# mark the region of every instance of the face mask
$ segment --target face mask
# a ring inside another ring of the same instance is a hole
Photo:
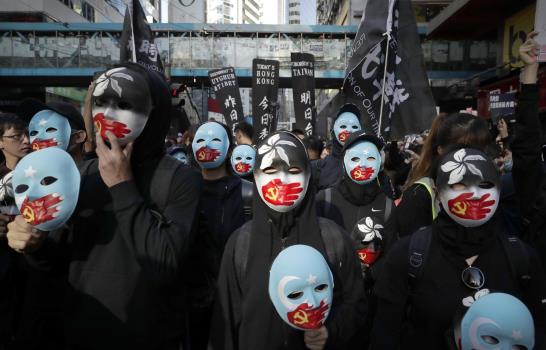
[[[529,350],[533,349],[535,340],[533,319],[531,314],[525,305],[518,299],[510,295],[503,293],[491,293],[476,300],[467,311],[461,322],[461,330],[460,349],[467,350],[473,349],[477,350],[516,349],[525,349]]]
[[[214,122],[208,122],[199,127],[195,135],[192,145],[195,160],[196,160],[202,169],[211,169],[219,167],[224,163],[229,147],[229,142],[228,135],[225,129],[221,124]]]
[[[268,207],[277,212],[287,212],[298,206],[305,196],[308,187],[310,175],[308,158],[304,145],[297,137],[290,133],[286,132],[278,132],[267,136],[259,147],[257,154],[256,167],[254,171],[254,177],[257,189],[261,198]]]
[[[382,243],[382,232],[384,228],[383,225],[379,224],[380,220],[375,217],[365,217],[357,222],[351,234],[353,240],[356,248],[358,257],[363,265],[368,266],[373,265],[381,253]]]
[[[114,68],[104,73],[96,80],[96,84],[93,93],[94,102],[92,111],[95,128],[106,142],[108,139],[105,133],[109,131],[118,139],[121,146],[133,141],[142,133],[152,109],[152,101],[147,82],[145,78],[139,73],[126,68]]]
[[[236,174],[240,176],[244,176],[249,174],[253,171],[256,157],[256,152],[254,148],[248,145],[239,145],[233,150],[231,158],[231,163],[232,167]]]
[[[339,143],[343,146],[350,135],[352,133],[356,131],[361,130],[361,126],[357,116],[355,114],[348,112],[342,112],[338,117],[334,123],[333,131],[336,138]]]
[[[80,187],[80,174],[73,160],[68,153],[53,147],[34,152],[24,157],[16,166],[13,177],[13,185],[16,203],[25,220],[30,224],[41,230],[48,231],[62,227],[72,214],[76,206]]]
[[[499,199],[499,175],[494,165],[483,152],[472,149],[460,149],[444,156],[438,171],[436,183],[439,193],[439,198],[443,208],[454,221],[465,227],[476,227],[484,224],[491,219],[497,208]]]
[[[269,296],[278,314],[286,323],[295,328],[302,330],[317,329],[321,327],[325,321],[331,308],[334,284],[332,274],[322,254],[312,247],[304,245],[294,245],[283,250],[277,257],[273,263],[270,271],[269,286]]]
[[[376,179],[381,167],[381,155],[378,149],[372,142],[366,141],[361,141],[356,143],[346,150],[343,158],[345,171],[348,177],[354,182],[361,185],[369,183]]]
[[[70,141],[71,129],[69,122],[66,118],[51,110],[42,110],[34,115],[29,124],[29,133],[31,145],[34,151],[49,147],[56,147],[67,150]]]

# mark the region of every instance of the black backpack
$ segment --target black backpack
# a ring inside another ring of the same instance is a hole
[[[432,227],[428,226],[421,228],[412,234],[410,241],[408,252],[408,281],[410,294],[414,291],[422,276],[428,253],[432,237]],[[502,234],[499,238],[501,241],[509,263],[512,276],[521,289],[530,279],[529,270],[530,263],[528,252],[523,242],[516,236],[512,235]]]

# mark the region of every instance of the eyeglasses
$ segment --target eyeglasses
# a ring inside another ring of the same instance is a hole
[[[468,288],[476,290],[480,290],[485,284],[485,278],[483,272],[478,268],[472,266],[468,266],[462,271],[461,276],[462,281]]]
[[[26,132],[23,132],[19,133],[11,135],[4,135],[1,137],[6,138],[7,138],[11,140],[18,141],[23,141],[26,136],[27,138],[27,134]]]

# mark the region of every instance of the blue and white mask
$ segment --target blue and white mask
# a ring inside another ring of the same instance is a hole
[[[380,171],[382,159],[381,160],[381,155],[377,147],[374,143],[367,141],[359,141],[349,147],[344,153],[343,162],[346,174],[351,180],[360,185],[369,183],[376,179]]]
[[[256,154],[256,150],[252,147],[248,145],[240,145],[235,147],[232,153],[231,160],[231,164],[233,169],[237,175],[241,176],[245,176],[249,174],[253,171],[255,162]]]
[[[361,130],[361,125],[359,120],[357,116],[353,113],[347,112],[342,112],[334,122],[333,130],[337,141],[343,146],[350,135],[354,132]]]
[[[518,299],[508,294],[502,293],[491,293],[476,300],[467,311],[461,322],[461,337],[460,342],[462,350],[489,350],[498,349],[500,350],[523,349],[531,350],[534,346],[534,325],[532,315],[525,305]]]
[[[189,165],[189,161],[188,157],[186,153],[183,149],[179,149],[172,153],[172,157],[173,157],[178,160],[183,164],[185,165]]]
[[[70,140],[71,128],[67,118],[51,110],[46,109],[39,112],[34,115],[29,124],[29,133],[31,145],[34,151],[50,147],[57,147],[67,151]]]
[[[318,329],[323,325],[330,311],[333,297],[334,282],[332,274],[326,261],[321,253],[312,247],[304,245],[294,245],[283,250],[276,258],[271,267],[269,282],[269,295],[277,312],[282,319],[291,326],[297,329],[303,330]]]
[[[219,167],[224,162],[230,145],[228,135],[225,129],[221,124],[214,122],[207,122],[199,127],[195,135],[192,145],[195,159],[202,169],[211,169]]]
[[[15,197],[15,201],[20,212],[28,223],[43,231],[49,231],[62,227],[73,213],[77,203],[80,185],[80,174],[71,156],[66,152],[55,147],[50,147],[32,153],[24,157],[16,166],[13,177],[13,186]]]

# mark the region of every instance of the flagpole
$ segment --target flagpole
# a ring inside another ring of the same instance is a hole
[[[133,62],[137,63],[135,42],[135,38],[133,26],[133,14],[131,11],[131,9],[127,8],[127,9],[129,12],[131,26],[132,44],[132,54]],[[131,7],[134,11],[134,1],[140,1],[138,0],[133,0],[131,5],[133,5]]]
[[[394,8],[394,4],[396,0],[389,0],[389,8],[387,22],[387,31],[382,36],[387,36],[387,45],[386,50],[384,67],[382,88],[381,99],[380,113],[379,120],[379,125],[377,134],[378,138],[381,134],[381,132],[383,113],[384,104],[385,88],[386,76],[388,63],[390,44],[391,39],[392,23],[393,19],[392,17]]]

